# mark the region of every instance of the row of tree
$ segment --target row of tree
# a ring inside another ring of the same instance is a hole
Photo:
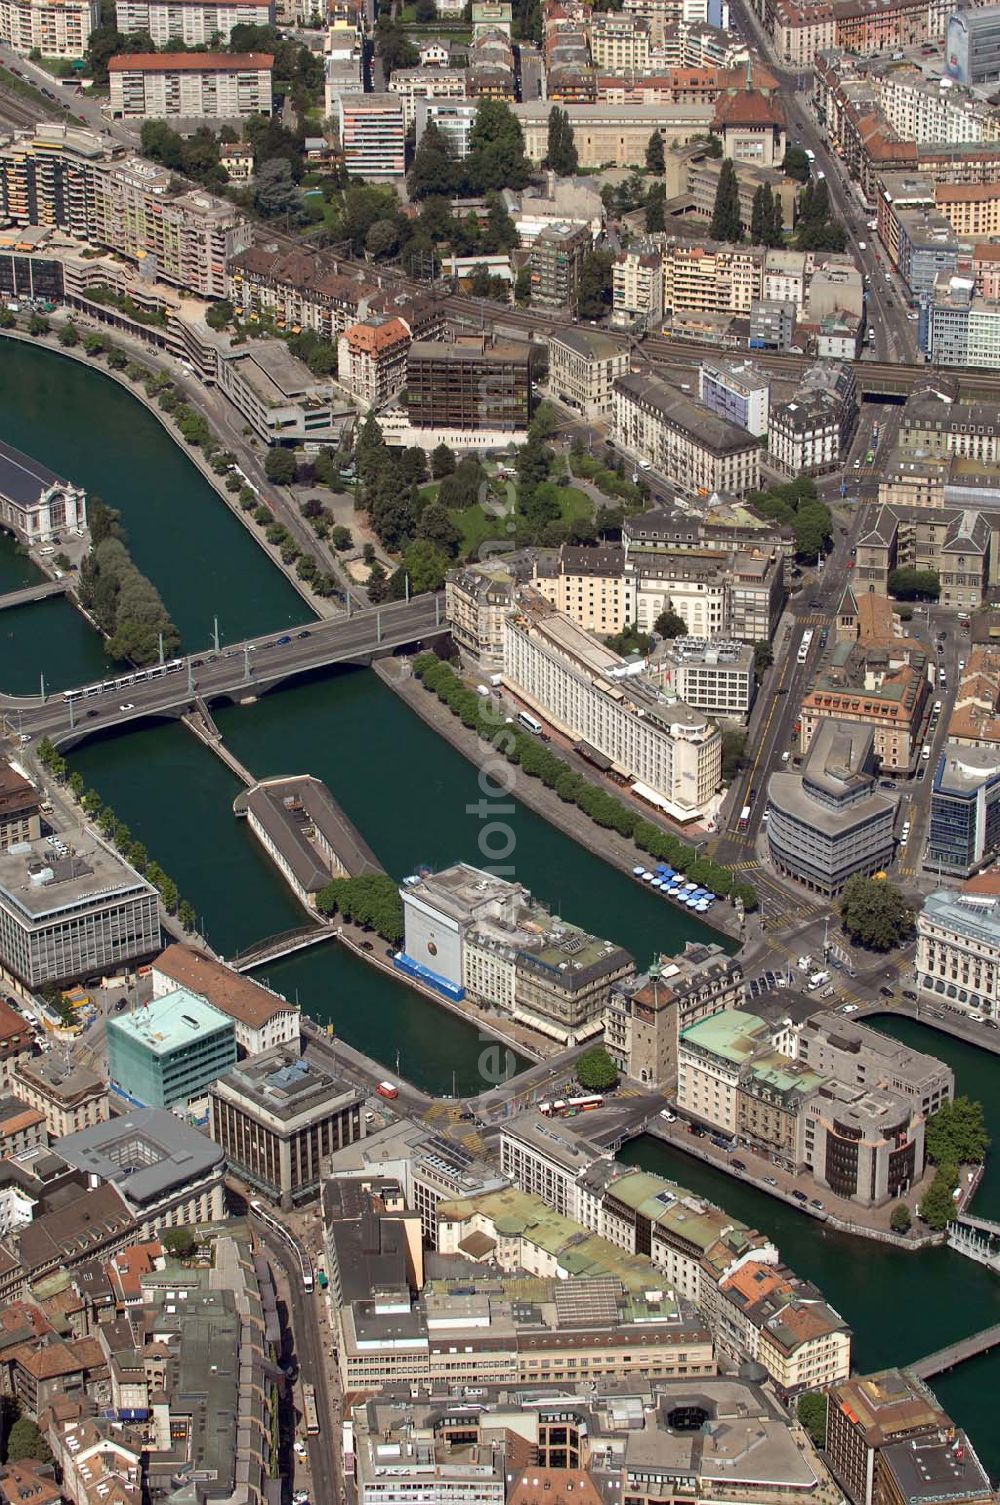
[[[66,783],[84,812],[126,860],[157,889],[164,907],[169,914],[175,914],[186,930],[194,931],[196,916],[193,906],[180,896],[177,885],[149,855],[144,845],[136,839],[110,806],[106,804],[94,789],[86,787],[79,771],[70,772],[66,761],[47,737],[38,743],[38,757],[43,767],[62,783]]]
[[[92,545],[80,568],[78,590],[81,605],[92,615],[107,638],[107,651],[112,658],[142,666],[156,662],[161,653],[167,657],[175,656],[180,647],[180,635],[154,585],[135,565],[128,552],[126,535],[120,523],[120,514],[95,496],[88,499],[88,520]]]
[[[397,883],[386,874],[380,873],[334,879],[317,894],[317,907],[324,915],[331,917],[339,913],[345,920],[373,931],[395,946],[400,944],[404,934],[402,902]]]
[[[413,665],[416,677],[470,729],[492,744],[507,761],[520,766],[527,775],[537,778],[566,803],[576,805],[599,826],[619,832],[654,859],[664,861],[718,895],[741,901],[748,912],[756,909],[758,901],[754,886],[736,879],[732,871],[698,855],[697,849],[668,833],[571,768],[545,744],[512,724],[498,723],[495,709],[464,684],[451,666],[429,651],[418,656]]]

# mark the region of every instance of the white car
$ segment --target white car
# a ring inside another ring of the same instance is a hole
[[[676,1115],[670,1110],[666,1108],[660,1111],[660,1117],[668,1122],[674,1122],[676,1119]]]
[[[296,1456],[303,1458],[307,1455],[307,1450],[306,1445],[300,1438],[294,1442],[293,1447]]]
[[[128,712],[136,708],[132,702],[128,702],[119,704],[119,710],[123,712]]]
[[[858,241],[858,247],[859,251],[864,252],[867,250],[867,244],[862,241]]]

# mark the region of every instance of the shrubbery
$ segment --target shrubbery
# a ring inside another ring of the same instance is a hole
[[[159,658],[161,634],[164,656],[174,656],[180,648],[180,634],[172,621],[156,588],[135,566],[126,548],[126,535],[120,525],[118,514],[97,498],[89,498],[88,515],[91,534],[91,550],[81,564],[79,579],[80,604],[90,612],[108,638],[107,649],[112,658],[142,666],[155,663]]]
[[[697,850],[656,825],[578,773],[548,747],[513,724],[497,723],[495,710],[479,696],[465,686],[453,669],[430,651],[416,657],[413,673],[469,728],[492,743],[503,756],[552,789],[564,802],[576,805],[597,824],[625,836],[656,860],[665,862],[717,895],[741,900],[748,913],[757,908],[757,893],[751,884],[736,881],[731,870],[697,854]]]
[[[403,907],[397,884],[387,874],[378,873],[331,880],[317,895],[317,907],[324,915],[331,916],[339,912],[345,920],[373,930],[395,946],[403,940]]]

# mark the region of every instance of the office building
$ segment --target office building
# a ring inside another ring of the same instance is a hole
[[[0,966],[34,991],[48,985],[116,972],[125,964],[148,959],[161,948],[157,891],[97,838],[82,831],[74,833],[72,852],[60,836],[18,845],[12,850],[0,852]]]
[[[599,1032],[610,987],[634,970],[633,960],[624,950],[553,916],[522,887],[465,864],[460,864],[404,885],[402,892],[405,933],[403,953],[395,959],[398,968],[459,1002],[466,995],[566,1044]]]
[[[794,339],[797,315],[796,306],[793,301],[771,300],[756,298],[751,305],[749,344],[750,350],[773,350],[780,351],[790,349]]]
[[[994,860],[1000,850],[1000,747],[974,748],[948,742],[941,753],[934,774],[925,864],[934,872],[965,878]]]
[[[23,56],[39,51],[44,57],[80,61],[86,54],[91,33],[100,25],[100,7],[96,0],[0,0],[0,42]]]
[[[939,366],[980,366],[992,369],[1000,368],[1000,302],[979,297],[971,275],[941,274],[935,281],[928,306],[922,312],[919,334],[921,350]]]
[[[533,305],[566,312],[576,312],[579,274],[585,257],[592,247],[592,235],[588,225],[567,223],[545,225],[533,239],[530,251],[531,300]]]
[[[968,1010],[1000,1022],[1000,897],[989,891],[976,891],[974,879],[973,888],[966,892],[956,893],[944,889],[935,891],[926,898],[917,918],[916,984],[921,996],[946,1000],[951,1007]]]
[[[200,998],[233,1020],[237,1048],[241,1055],[254,1056],[277,1045],[289,1045],[297,1049],[300,1035],[300,1011],[297,1005],[289,1002],[263,985],[188,944],[176,943],[167,947],[154,961],[152,972],[154,1002],[180,988]]]
[[[56,123],[44,123],[0,146],[0,214],[19,225],[50,225],[92,245],[101,245],[134,262],[142,262],[148,275],[210,300],[227,296],[227,263],[250,244],[250,225],[232,204],[199,190],[177,191],[171,172],[125,153],[90,131]]]
[[[405,130],[403,106],[398,98],[387,93],[363,94],[364,93],[341,94],[338,100],[340,136],[346,170],[350,176],[371,179],[401,177],[405,169]]]
[[[230,1172],[286,1209],[317,1196],[321,1178],[330,1156],[365,1136],[361,1108],[365,1095],[363,1090],[336,1079],[319,1064],[303,1060],[294,1047],[280,1046],[244,1062],[216,1080],[211,1088],[209,1129],[213,1139],[222,1147]]]
[[[377,316],[349,327],[340,337],[338,344],[338,382],[366,408],[378,408],[399,392],[407,380],[407,361],[411,340],[409,326],[400,318]]]
[[[428,431],[449,430],[461,432],[481,430],[503,433],[526,432],[531,412],[531,384],[530,353],[526,346],[490,341],[485,337],[452,343],[433,340],[414,340],[408,352],[406,382],[407,410],[411,427]]]
[[[768,853],[775,868],[815,891],[830,896],[840,892],[850,877],[883,871],[893,859],[896,800],[877,786],[873,729],[824,717],[812,739],[801,772],[780,771],[771,775],[768,786]]]
[[[748,432],[721,418],[660,378],[629,374],[615,381],[612,431],[614,439],[640,462],[650,466],[686,495],[710,495],[716,492],[739,496],[759,487],[759,446]]]
[[[109,1116],[108,1089],[103,1078],[82,1063],[67,1065],[52,1050],[39,1057],[20,1058],[9,1076],[10,1089],[27,1104],[44,1114],[50,1140],[57,1141],[77,1131],[103,1123]]]
[[[505,621],[504,678],[516,694],[564,735],[611,760],[623,776],[632,780],[635,792],[679,821],[700,819],[711,806],[721,785],[721,734],[703,713],[659,694],[642,676],[633,674],[620,659],[534,593],[522,592],[518,610]]]
[[[40,817],[40,796],[35,787],[9,764],[0,761],[0,850],[8,850],[12,845],[39,840],[41,834]]]
[[[116,26],[125,35],[148,34],[157,49],[169,50],[171,42],[180,42],[189,47],[212,45],[220,40],[228,45],[233,27],[240,25],[263,27],[274,26],[276,18],[274,0],[186,0],[179,5],[170,0],[115,0]]]
[[[567,102],[564,106],[573,130],[581,168],[642,166],[650,135],[657,130],[663,138],[665,147],[683,145],[709,133],[715,113],[714,103],[703,102],[656,104],[603,102]],[[524,134],[526,155],[532,163],[541,164],[547,153],[548,120],[551,108],[550,99],[533,99],[512,106]]]
[[[674,695],[695,709],[722,720],[741,721],[748,716],[756,691],[757,684],[754,666],[754,651],[748,643],[723,639],[704,639],[682,636],[663,645],[650,665],[651,678],[665,694]]]
[[[589,419],[600,419],[611,414],[613,381],[629,372],[630,354],[617,341],[599,331],[577,327],[552,334],[549,341],[548,383],[551,394]]]
[[[617,327],[657,330],[662,323],[664,304],[663,254],[659,246],[651,242],[647,246],[635,245],[617,253],[612,269],[612,323]]]
[[[61,1158],[88,1178],[90,1186],[107,1184],[115,1188],[133,1216],[141,1239],[148,1239],[170,1227],[211,1223],[224,1217],[223,1175],[225,1167],[222,1152],[209,1138],[172,1113],[150,1108],[141,1108],[81,1130],[61,1140],[58,1148]]]
[[[716,415],[759,438],[768,432],[768,423],[770,384],[768,379],[747,363],[721,362],[703,362],[699,369],[699,401]]]
[[[272,114],[272,56],[268,54],[238,54],[201,52],[181,53],[160,52],[137,54],[119,54],[108,61],[111,117],[119,119],[178,118],[185,119],[213,118],[228,119]]]
[[[954,1096],[954,1071],[940,1060],[905,1046],[866,1024],[831,1009],[809,1015],[793,1025],[787,1047],[793,1059],[807,1064],[818,1073],[864,1088],[885,1086],[907,1099],[926,1119]],[[784,1001],[779,999],[776,1006],[781,1009]]]
[[[0,525],[11,532],[21,544],[31,547],[50,543],[54,535],[70,530],[86,528],[86,498],[84,490],[60,478],[39,462],[8,444],[0,442]]]
[[[283,340],[271,339],[218,349],[217,368],[218,385],[261,440],[267,444],[329,440],[336,439],[339,430],[335,421],[332,388],[329,379],[314,377],[304,362],[293,355]]]
[[[910,771],[916,754],[923,714],[929,692],[926,653],[907,639],[883,643],[859,642],[837,644],[828,667],[818,673],[801,706],[801,748],[804,755],[809,750],[814,735],[829,718],[853,726],[870,727],[874,733],[874,751],[881,772]],[[858,574],[861,568],[862,543],[858,545]]]
[[[946,36],[945,53],[948,74],[964,86],[995,82],[1000,78],[1000,5],[980,8],[956,10],[949,19]]]
[[[844,1380],[832,1389],[829,1396],[825,1450],[832,1472],[854,1505],[873,1505],[884,1496],[882,1481],[883,1454],[888,1448],[946,1434],[953,1429],[950,1419],[925,1384],[909,1371],[892,1369]],[[914,1498],[923,1500],[922,1490]]]
[[[131,1012],[108,1019],[106,1029],[109,1080],[119,1094],[138,1105],[160,1109],[187,1105],[204,1096],[209,1086],[237,1060],[234,1021],[200,997],[181,987],[160,996]]]
[[[612,988],[604,1014],[604,1045],[622,1073],[633,1080],[671,1095],[676,1089],[678,1032],[683,1026],[718,1010],[739,1007],[745,998],[742,966],[713,943],[688,942],[680,955],[662,957],[644,973],[619,983]]]

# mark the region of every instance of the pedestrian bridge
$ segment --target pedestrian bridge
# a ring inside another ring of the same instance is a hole
[[[288,955],[331,939],[334,933],[328,926],[314,924],[282,932],[269,937],[229,959],[228,965],[238,972],[244,973]]]
[[[204,707],[217,700],[248,701],[296,676],[338,664],[368,665],[376,658],[447,634],[442,594],[429,594],[334,618],[136,671],[124,671],[113,679],[48,696],[18,697],[0,695],[0,708],[7,731],[26,739],[48,736],[57,747],[69,748],[93,733],[149,717],[179,718],[200,702]]]
[[[1000,1323],[990,1327],[935,1352],[905,1367],[920,1379],[927,1380],[971,1358],[987,1352],[1000,1344]]]

